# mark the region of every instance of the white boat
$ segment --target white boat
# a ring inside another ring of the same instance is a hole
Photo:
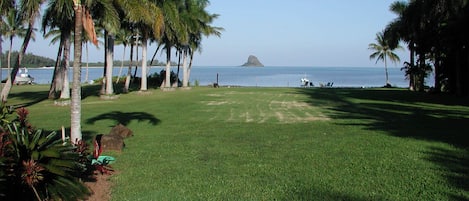
[[[309,87],[307,86],[313,87],[314,85],[310,80],[306,78],[306,73],[305,75],[302,79],[301,77],[301,86],[304,87]]]
[[[15,78],[15,82],[17,85],[22,84],[33,84],[34,78],[32,77],[28,74],[28,70],[25,68],[24,67],[22,71],[20,68],[20,70]]]

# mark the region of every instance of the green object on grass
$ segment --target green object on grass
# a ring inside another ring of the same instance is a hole
[[[105,165],[112,164],[115,160],[115,158],[111,156],[100,156],[96,159],[92,159],[91,164],[94,165]]]

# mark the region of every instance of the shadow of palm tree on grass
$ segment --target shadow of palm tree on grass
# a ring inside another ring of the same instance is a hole
[[[107,113],[103,114],[90,118],[85,122],[88,124],[93,124],[97,121],[106,119],[110,120],[114,120],[117,125],[119,123],[125,126],[129,124],[132,120],[137,120],[140,122],[147,121],[153,125],[156,125],[161,121],[155,117],[151,114],[143,112],[127,112],[114,111]]]
[[[47,99],[48,94],[47,91],[35,91],[33,92],[28,92],[12,93],[9,95],[9,99],[13,99],[14,98],[24,101],[24,102],[13,105],[8,105],[14,109],[22,107],[28,107],[35,104]]]
[[[367,197],[361,197],[357,195],[345,194],[342,192],[334,192],[331,187],[326,185],[320,186],[317,184],[311,184],[307,185],[303,183],[298,183],[294,188],[288,189],[284,198],[279,200],[286,200],[291,201],[295,200],[308,201],[314,201],[318,200],[325,201],[335,201],[339,200],[348,201],[355,201],[378,200],[388,200],[379,196],[371,197],[365,198]]]
[[[466,192],[469,188],[469,143],[467,131],[469,127],[469,101],[465,98],[456,97],[446,94],[431,94],[411,92],[406,90],[362,89],[299,89],[298,93],[307,94],[310,98],[309,104],[331,108],[328,115],[333,119],[338,119],[363,120],[358,123],[341,123],[348,125],[359,125],[371,130],[385,131],[391,135],[399,137],[430,141],[443,142],[459,148],[459,151],[449,150],[433,147],[426,153],[428,161],[436,164],[445,170],[444,177],[456,188]],[[448,195],[453,200],[468,200],[467,195]]]

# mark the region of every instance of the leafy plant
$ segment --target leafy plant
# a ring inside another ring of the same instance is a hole
[[[11,122],[2,125],[2,140],[0,154],[3,164],[2,169],[3,173],[2,180],[7,184],[0,195],[9,200],[72,200],[83,198],[89,193],[87,187],[75,176],[84,171],[78,162],[79,156],[75,151],[75,147],[67,140],[62,140],[55,131],[47,134],[41,130],[35,130],[27,120],[28,111],[24,108],[17,109],[17,118]]]

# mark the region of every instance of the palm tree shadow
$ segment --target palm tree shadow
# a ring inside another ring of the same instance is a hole
[[[14,109],[22,107],[28,107],[38,103],[47,99],[47,91],[39,91],[35,92],[26,92],[16,93],[12,93],[8,96],[11,98],[16,98],[20,100],[25,100],[25,102],[16,104],[14,105],[8,105],[13,109]]]
[[[157,125],[161,121],[159,119],[155,117],[151,114],[143,112],[127,112],[114,111],[107,113],[103,114],[90,118],[85,122],[88,124],[93,124],[98,121],[101,120],[107,119],[112,120],[114,120],[117,125],[119,123],[125,126],[127,126],[130,122],[134,120],[138,120],[140,122],[147,121],[153,125]]]
[[[469,187],[469,144],[467,132],[469,128],[469,113],[467,109],[458,109],[469,107],[467,99],[451,96],[447,94],[436,94],[420,93],[401,90],[391,90],[335,89],[299,89],[299,93],[305,94],[310,97],[309,104],[331,108],[327,114],[333,119],[349,119],[359,123],[344,123],[340,121],[335,124],[348,125],[358,125],[370,130],[386,131],[389,135],[404,138],[409,138],[426,141],[432,141],[445,143],[460,149],[461,151],[446,150],[434,147],[424,153],[429,161],[441,167],[444,171],[444,176],[455,189],[466,191]],[[460,195],[454,195],[448,194],[451,200],[466,200]]]
[[[366,197],[355,195],[350,194],[346,192],[341,192],[333,191],[331,187],[327,185],[311,184],[306,184],[299,182],[294,185],[296,186],[291,186],[285,193],[284,197],[279,200],[296,200],[309,201],[321,200],[325,201],[334,200],[361,201],[370,200],[388,200],[380,196]]]

